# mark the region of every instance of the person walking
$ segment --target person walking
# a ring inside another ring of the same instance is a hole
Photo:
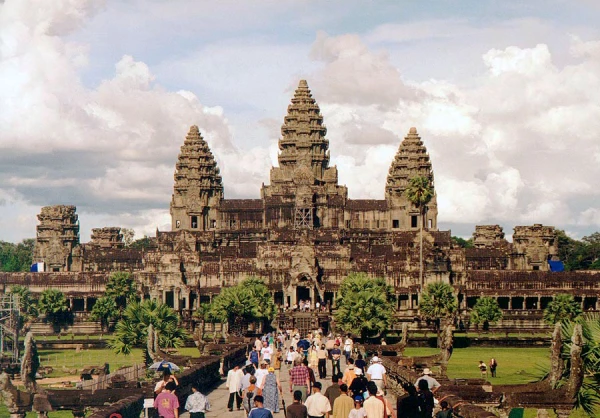
[[[487,378],[488,375],[487,370],[487,365],[481,360],[480,359],[478,367],[480,371],[481,376],[483,379],[483,377]]]
[[[373,381],[377,386],[378,389],[383,390],[387,387],[387,376],[385,367],[382,365],[378,356],[374,356],[371,361],[372,363],[367,370],[367,377],[369,381]]]
[[[430,390],[434,393],[441,387],[440,383],[434,378],[431,376],[432,372],[429,368],[424,368],[422,374],[422,375],[414,384],[415,387],[419,387],[419,383],[422,379],[428,382],[428,386]]]
[[[420,399],[420,403],[422,416],[428,418],[433,416],[434,402],[434,398],[433,393],[429,390],[429,386],[426,380],[420,380],[418,386],[418,395]]]
[[[250,411],[248,418],[273,418],[272,412],[268,409],[264,408],[264,398],[260,395],[256,395],[253,400],[254,406]]]
[[[349,388],[351,392],[353,397],[359,396],[363,396],[363,395],[367,390],[368,380],[363,374],[362,369],[356,367],[355,372],[356,376],[353,380]]]
[[[262,395],[264,399],[264,407],[270,410],[274,413],[279,412],[279,407],[280,395],[283,396],[282,389],[279,379],[274,374],[275,370],[273,367],[269,367],[267,376],[265,376],[264,381],[262,387]]]
[[[229,370],[227,377],[226,386],[229,390],[229,398],[227,407],[229,411],[233,411],[234,398],[238,410],[242,409],[241,408],[242,400],[240,391],[244,374],[237,364],[233,369]]]
[[[256,377],[251,376],[249,382],[250,380],[250,385],[246,388],[242,395],[243,401],[243,406],[247,416],[254,404],[254,400],[255,396],[260,395],[260,389],[256,385]]]
[[[346,363],[348,363],[348,359],[351,357],[353,349],[353,341],[349,334],[347,337],[344,343],[344,353],[346,361]]]
[[[354,408],[350,412],[348,416],[348,418],[366,418],[366,413],[363,407],[363,403],[364,399],[363,396],[355,396],[353,400],[354,402]]]
[[[375,382],[369,382],[367,389],[369,394],[369,396],[363,403],[367,418],[386,418],[386,414],[385,405],[381,400],[377,399],[376,393],[378,389]]]
[[[289,371],[290,377],[289,381],[290,389],[291,393],[297,390],[301,391],[303,396],[303,400],[307,399],[307,394],[310,383],[310,377],[309,373],[308,368],[303,365],[301,359],[297,358],[294,362],[294,367]]]
[[[340,365],[341,352],[340,348],[340,344],[336,342],[333,349],[332,349],[330,353],[331,355],[332,371],[332,375],[336,375],[340,373],[341,372]]]
[[[327,397],[331,405],[333,405],[335,401],[341,394],[340,384],[338,375],[333,375],[332,378],[332,383],[326,390],[324,394],[325,397]]]
[[[321,344],[321,346],[317,353],[318,361],[318,370],[320,379],[325,379],[327,375],[326,367],[327,357],[328,356],[327,351],[325,347],[325,344]]]
[[[159,393],[154,401],[154,406],[158,411],[159,416],[163,418],[179,418],[179,410],[178,412],[179,404],[178,397],[174,393],[177,385],[174,381],[169,381],[165,386],[163,390]]]
[[[342,382],[349,386],[351,386],[352,382],[356,376],[354,362],[353,358],[349,358],[348,361],[348,365],[344,373],[342,380]]]
[[[495,358],[491,358],[489,362],[489,368],[491,373],[491,377],[494,378],[496,377],[496,371],[498,363],[497,362]]]
[[[177,387],[179,385],[178,381],[175,376],[172,375],[169,369],[165,369],[163,372],[163,377],[155,386],[154,391],[155,395],[157,395],[161,393],[169,382],[174,382]]]
[[[320,382],[316,382],[313,387],[313,394],[308,397],[305,404],[309,418],[329,418],[330,413],[332,409],[329,401],[321,392],[322,386]]]
[[[293,394],[293,403],[287,407],[286,412],[287,418],[308,418],[308,415],[306,406],[302,404],[302,391],[295,391]]]
[[[348,386],[345,384],[341,384],[340,387],[341,394],[334,401],[332,410],[333,418],[348,418],[350,413],[354,407],[354,403],[352,398],[348,394]]]
[[[397,399],[397,418],[422,418],[421,411],[422,400],[419,398],[416,387],[410,383],[406,383],[402,386],[406,394],[402,396]]]
[[[185,404],[185,408],[190,414],[190,418],[205,418],[205,413],[210,410],[210,403],[207,397],[200,392],[199,386],[197,383],[193,383],[191,387],[192,391],[192,394],[188,396]]]

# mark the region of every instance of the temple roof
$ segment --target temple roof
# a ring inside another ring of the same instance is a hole
[[[174,195],[181,195],[188,208],[193,209],[208,205],[208,199],[215,195],[222,196],[223,191],[223,187],[221,175],[215,159],[208,145],[202,136],[197,126],[193,125],[190,128],[180,152],[176,166],[174,177],[175,181],[174,190]]]
[[[393,194],[402,195],[411,178],[417,176],[428,177],[433,186],[433,170],[427,150],[417,132],[417,128],[411,127],[409,132],[400,145],[389,170],[386,186],[386,195]]]

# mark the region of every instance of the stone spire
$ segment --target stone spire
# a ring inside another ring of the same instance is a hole
[[[279,141],[279,147],[281,151],[278,157],[279,166],[283,173],[277,173],[287,180],[293,177],[300,177],[303,183],[308,177],[314,185],[315,180],[322,181],[329,166],[329,142],[325,137],[327,131],[318,105],[312,95],[306,80],[301,80],[288,107],[288,112],[284,119],[284,123],[281,128],[282,136]]]
[[[413,217],[419,211],[405,198],[404,193],[410,179],[417,176],[428,177],[433,187],[434,181],[434,176],[431,162],[427,150],[422,141],[415,127],[411,127],[408,134],[401,143],[389,170],[386,185],[386,199],[390,202],[392,207],[398,207],[405,208],[407,216]],[[426,228],[433,229],[437,229],[437,201],[434,189],[434,197],[427,206],[428,211]],[[400,228],[409,227],[408,225],[404,225],[404,221],[400,218],[398,224]],[[409,223],[414,226],[414,219]]]
[[[171,205],[172,225],[173,230],[182,229],[197,229],[204,230],[209,229],[207,214],[208,208],[216,206],[223,197],[223,186],[219,168],[208,145],[200,133],[196,125],[190,127],[177,161],[174,176],[175,182]]]
[[[410,178],[417,176],[428,177],[432,185],[434,180],[432,167],[428,153],[415,127],[411,127],[407,135],[402,142],[390,167],[387,179],[386,188],[386,195],[399,195],[403,194]]]

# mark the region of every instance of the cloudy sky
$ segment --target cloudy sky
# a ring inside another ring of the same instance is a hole
[[[197,123],[216,156],[224,178],[226,198],[258,198],[261,184],[268,181],[269,166],[276,164],[277,140],[288,102],[300,78],[307,79],[327,123],[332,157],[352,198],[383,198],[385,177],[398,145],[411,126],[416,126],[430,152],[435,172],[440,229],[451,229],[454,235],[470,236],[476,224],[500,223],[510,236],[513,226],[540,223],[554,225],[578,237],[600,230],[600,8],[595,1],[554,0],[532,1],[346,1],[279,0],[275,1],[107,0],[0,0],[0,240],[15,241],[34,236],[40,206],[55,204],[76,204],[80,219],[82,240],[87,242],[92,227],[117,226],[134,228],[138,236],[169,229],[169,208],[176,157],[189,126]]]

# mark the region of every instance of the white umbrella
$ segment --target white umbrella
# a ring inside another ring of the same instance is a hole
[[[176,364],[164,360],[162,361],[153,363],[149,368],[149,369],[159,371],[167,370],[172,371],[179,371],[180,369]]]

